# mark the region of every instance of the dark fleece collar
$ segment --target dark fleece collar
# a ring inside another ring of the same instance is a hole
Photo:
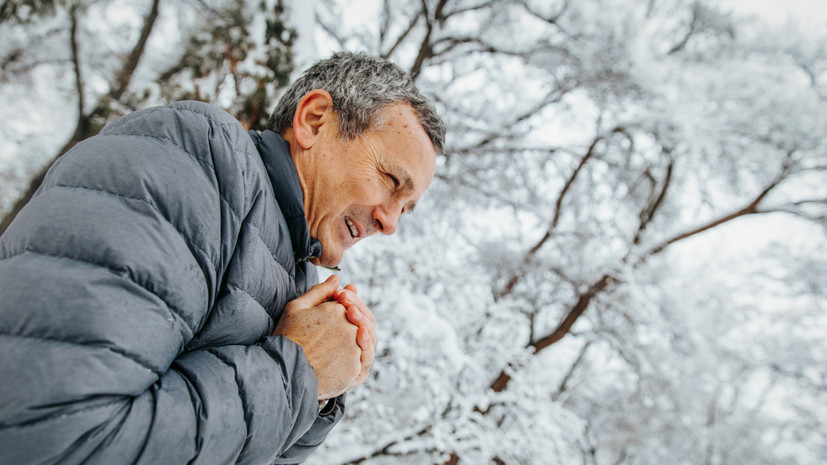
[[[248,131],[257,148],[268,173],[276,199],[285,218],[291,238],[293,250],[297,261],[306,261],[312,258],[321,256],[322,248],[319,241],[310,237],[303,205],[303,196],[297,172],[291,156],[288,143],[278,134],[271,130],[266,130],[262,132]]]

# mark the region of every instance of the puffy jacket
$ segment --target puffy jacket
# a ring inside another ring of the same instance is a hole
[[[270,336],[285,305],[318,281],[314,267],[306,260],[321,253],[319,242],[309,238],[298,178],[285,141],[274,132],[248,133],[229,114],[201,102],[182,103],[139,111],[119,119],[60,158],[50,170],[38,192],[0,238],[0,464],[230,464],[298,463],[317,447],[344,412],[343,398],[337,399],[320,415],[315,376],[300,347],[284,337]]]

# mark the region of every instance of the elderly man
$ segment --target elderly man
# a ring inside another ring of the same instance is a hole
[[[187,102],[135,112],[107,126],[100,134],[77,145],[53,166],[40,189],[0,239],[0,463],[272,464],[300,462],[321,443],[344,412],[344,392],[367,379],[376,341],[372,315],[351,285],[341,288],[335,275],[319,285],[313,264],[334,267],[348,247],[375,233],[394,234],[400,214],[411,211],[433,178],[436,152],[442,149],[445,126],[407,76],[388,61],[342,52],[313,66],[284,93],[265,132],[247,132],[226,113],[203,103]]]

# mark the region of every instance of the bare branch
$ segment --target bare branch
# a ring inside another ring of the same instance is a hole
[[[534,354],[538,353],[557,342],[567,335],[574,324],[589,306],[592,300],[606,289],[610,285],[618,282],[617,278],[605,273],[603,276],[589,286],[587,290],[580,294],[576,302],[569,310],[564,318],[553,331],[536,342],[528,346],[534,350]],[[504,369],[497,378],[491,383],[490,388],[496,392],[501,392],[505,390],[512,376]]]
[[[134,47],[129,57],[116,77],[110,93],[100,98],[91,113],[85,113],[86,106],[84,84],[81,69],[79,49],[77,38],[78,16],[78,6],[74,5],[69,9],[70,23],[70,44],[75,75],[76,89],[78,96],[78,119],[75,132],[51,162],[44,167],[39,174],[32,179],[26,192],[16,203],[0,224],[0,234],[5,231],[19,211],[27,204],[43,181],[48,170],[55,160],[78,142],[97,133],[98,128],[93,127],[93,121],[95,117],[105,116],[108,111],[109,101],[120,99],[128,86],[132,75],[145,49],[146,42],[151,31],[158,14],[158,8],[160,0],[154,0],[150,12],[145,18],[140,38]]]
[[[614,463],[613,465],[620,465],[625,462],[627,455],[628,451],[628,447],[624,447],[621,451]]]
[[[567,10],[569,6],[569,0],[565,0],[563,5],[560,10],[551,16],[545,16],[537,12],[533,9],[525,2],[521,2],[521,6],[532,15],[544,21],[549,24],[559,27],[559,21],[562,16]]]
[[[130,84],[132,76],[145,50],[146,44],[157,19],[160,0],[154,0],[151,7],[150,11],[144,19],[144,23],[138,40],[127,59],[115,78],[114,83],[109,93],[111,99],[116,101],[120,99]]]
[[[25,52],[23,48],[18,47],[12,50],[7,54],[3,58],[0,64],[0,72],[3,75],[5,75],[10,66],[19,61],[23,57]],[[2,76],[0,75],[0,80],[3,80]]]
[[[601,278],[594,282],[584,293],[580,294],[576,303],[569,311],[566,316],[561,322],[550,334],[532,344],[536,354],[555,343],[561,339],[570,332],[571,328],[576,321],[585,311],[593,299],[611,285],[617,283],[618,279],[608,274],[604,274]]]
[[[799,382],[804,385],[819,392],[827,392],[827,385],[823,381],[819,382],[801,371],[793,369],[786,368],[777,363],[771,363],[769,366],[770,370],[781,375]]]
[[[399,35],[394,43],[389,50],[381,54],[381,57],[387,59],[395,52],[398,47],[410,33],[414,29],[415,25],[420,21],[418,20],[427,13],[423,8],[419,13],[412,18],[411,19],[406,29]]]
[[[409,71],[411,78],[415,80],[418,76],[425,61],[433,57],[434,55],[433,45],[431,39],[434,28],[434,20],[442,17],[444,8],[448,0],[439,0],[434,11],[433,18],[429,15],[426,1],[422,0],[422,8],[426,24],[426,33],[423,39],[413,65]]]
[[[634,236],[633,241],[634,246],[639,244],[646,229],[659,208],[662,204],[671,183],[674,161],[670,158],[666,170],[664,180],[658,193],[656,195],[653,187],[653,194],[642,209],[639,215],[640,222],[637,230]]]
[[[540,112],[548,106],[559,102],[567,93],[569,89],[565,88],[554,88],[542,99],[535,105],[523,112],[517,115],[509,122],[502,125],[504,127],[513,128]],[[456,154],[465,154],[478,152],[494,141],[500,141],[512,136],[495,131],[491,131],[482,139],[473,145],[468,147],[460,148],[450,152]]]
[[[329,24],[323,20],[317,15],[317,22],[316,24],[320,26],[324,32],[325,32],[334,40],[339,49],[344,49],[344,40],[340,36],[336,30]]]
[[[381,19],[381,23],[379,31],[379,39],[380,51],[381,49],[381,44],[383,44],[385,40],[386,35],[390,28],[392,17],[390,10],[390,0],[382,0],[382,8],[380,13]]]
[[[674,54],[682,50],[688,43],[691,37],[695,34],[700,18],[700,9],[699,4],[695,3],[692,8],[692,17],[687,31],[683,38],[667,52],[668,56]]]
[[[480,51],[491,53],[507,53],[492,46],[486,43],[477,37],[444,37],[432,43],[433,58],[447,53],[453,50],[460,45],[471,44],[480,45]],[[437,51],[437,46],[441,46],[445,46]]]
[[[686,232],[677,235],[650,249],[640,257],[636,265],[640,264],[647,258],[660,252],[670,245],[725,223],[742,216],[768,212],[759,208],[760,204],[772,190],[785,180],[791,169],[791,153],[789,153],[782,168],[781,173],[744,207],[733,213],[729,214]],[[578,298],[576,302],[556,328],[548,335],[531,344],[535,354],[555,343],[569,333],[573,325],[588,307],[594,297],[603,292],[611,285],[620,282],[617,278],[605,273],[601,278],[596,281],[583,293]],[[490,386],[494,391],[499,392],[506,389],[511,377],[504,369]],[[651,219],[665,195],[668,182],[665,182],[647,218]],[[532,251],[542,246],[543,239],[526,255],[530,260]],[[667,179],[671,179],[671,161],[667,173]],[[512,288],[507,287],[501,295],[506,295],[506,291],[511,292]],[[811,201],[800,201],[805,204]],[[520,275],[516,274],[518,280]]]
[[[502,289],[496,293],[496,300],[500,300],[512,292],[523,275],[522,271],[533,259],[552,236],[558,224],[562,208],[563,202],[568,192],[587,162],[591,159],[595,152],[598,143],[602,140],[602,136],[598,135],[594,139],[586,152],[582,157],[578,165],[572,173],[567,179],[557,198],[551,222],[543,237],[524,255],[521,265],[515,271]]]
[[[781,175],[767,186],[752,200],[744,207],[736,211],[713,220],[707,223],[678,234],[670,238],[651,248],[640,257],[638,264],[644,260],[649,256],[655,255],[663,251],[667,247],[675,243],[691,237],[736,219],[744,216],[766,212],[758,209],[759,205],[767,195],[785,179],[786,169],[783,169]]]
[[[801,209],[802,206],[813,205],[827,206],[827,199],[808,199],[806,200],[802,200],[783,205],[779,205],[771,207],[762,207],[760,213],[785,213],[796,216],[805,220],[815,222],[827,228],[827,213],[814,214]]]
[[[443,13],[441,17],[437,18],[441,23],[443,23],[453,16],[465,13],[472,11],[475,11],[492,6],[494,2],[492,1],[487,1],[480,4],[457,9],[446,13]]]
[[[562,394],[567,390],[567,385],[577,368],[584,359],[586,353],[591,345],[592,341],[587,341],[581,349],[578,356],[566,374],[563,378],[556,392],[552,396],[552,400],[557,401]]]
[[[435,423],[431,422],[411,433],[404,436],[404,437],[392,440],[385,443],[372,452],[365,454],[360,457],[353,459],[349,459],[348,465],[355,465],[375,457],[384,456],[393,456],[406,455],[392,452],[391,449],[396,445],[407,442],[415,438],[424,436],[431,431]],[[443,418],[452,410],[453,405],[449,402],[439,416]]]
[[[85,110],[85,88],[81,68],[79,48],[77,37],[78,28],[79,27],[77,6],[73,6],[69,11],[70,23],[70,47],[75,78],[75,87],[78,98],[78,117],[82,120]]]

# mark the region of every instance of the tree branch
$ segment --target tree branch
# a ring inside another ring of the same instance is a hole
[[[130,84],[132,76],[145,50],[146,44],[156,22],[158,14],[160,0],[154,0],[149,13],[144,19],[144,23],[138,40],[121,69],[118,73],[108,95],[111,99],[116,101],[120,99]]]
[[[671,182],[674,164],[674,161],[670,158],[666,170],[664,180],[658,193],[654,195],[654,187],[653,194],[642,209],[639,215],[640,222],[633,239],[633,245],[640,245],[643,234],[664,200]]]
[[[381,54],[381,58],[387,59],[393,54],[398,47],[410,33],[423,15],[425,10],[420,10],[420,12],[413,17],[409,23],[406,29],[399,35],[394,43],[388,51]]]
[[[416,80],[426,60],[434,56],[433,44],[431,42],[431,38],[434,28],[434,21],[442,17],[444,7],[447,3],[447,0],[439,0],[434,12],[433,19],[429,17],[426,1],[422,0],[422,9],[426,24],[426,33],[421,44],[415,60],[409,72],[412,79]]]
[[[491,6],[493,2],[489,1],[488,2],[484,2],[477,5],[457,9],[443,14],[439,19],[442,24],[448,19],[453,16],[464,13],[479,10]]]
[[[565,88],[554,88],[546,94],[546,96],[537,104],[523,112],[507,123],[502,124],[503,127],[512,128],[542,111],[546,107],[552,104],[557,103],[567,94],[569,89]],[[463,154],[476,153],[492,142],[500,140],[511,136],[500,132],[490,132],[479,141],[470,146],[456,149],[451,151],[452,154]],[[474,119],[470,115],[469,118]]]
[[[30,200],[43,181],[48,170],[57,158],[70,149],[78,142],[95,134],[100,129],[94,127],[93,122],[96,117],[106,116],[109,110],[109,101],[120,99],[128,86],[133,72],[145,50],[145,46],[149,35],[157,18],[160,0],[154,0],[149,14],[146,16],[140,37],[138,41],[115,79],[115,83],[108,94],[104,97],[99,98],[96,106],[89,115],[85,113],[85,96],[80,59],[79,46],[77,38],[78,18],[78,6],[72,6],[69,10],[70,22],[70,44],[76,84],[76,91],[78,95],[78,119],[75,132],[51,162],[44,167],[39,174],[32,179],[27,190],[0,223],[0,235],[4,232],[18,213]]]
[[[781,175],[767,186],[752,200],[744,207],[736,211],[713,220],[707,223],[678,234],[670,238],[651,248],[640,257],[638,264],[645,260],[648,256],[652,256],[661,252],[667,247],[675,243],[691,237],[741,217],[754,214],[765,213],[758,208],[760,204],[769,193],[785,179],[786,170],[783,170]]]
[[[552,396],[552,401],[557,401],[562,394],[566,391],[568,382],[570,380],[579,364],[584,360],[586,352],[587,352],[592,342],[593,341],[587,341],[581,349],[578,356],[564,377],[557,390]]]
[[[613,277],[608,274],[604,274],[601,278],[596,281],[584,292],[579,296],[575,304],[570,308],[565,317],[551,333],[528,346],[533,349],[533,355],[538,353],[560,340],[569,333],[572,327],[579,317],[583,314],[590,304],[593,299],[602,292],[610,285],[618,282],[617,278]],[[510,374],[504,369],[497,378],[491,383],[490,388],[496,392],[501,392],[506,389],[511,378]]]
[[[6,17],[7,11],[11,11],[10,7],[11,5],[11,0],[5,0],[0,7],[0,22],[1,22],[6,19]]]
[[[414,438],[423,436],[431,431],[434,423],[430,423],[415,431],[401,438],[392,440],[387,442],[379,448],[370,453],[362,455],[363,456],[353,459],[349,459],[348,465],[356,465],[372,458],[380,456],[399,455],[391,452],[391,448],[398,444],[406,442]],[[442,411],[440,415],[443,419],[452,409],[453,405],[449,402]]]
[[[75,79],[75,89],[78,95],[77,109],[78,113],[75,132],[70,140],[50,163],[43,167],[37,175],[32,179],[26,192],[14,205],[11,210],[0,223],[0,235],[5,231],[22,208],[27,204],[43,181],[49,168],[59,156],[71,147],[71,141],[88,127],[88,119],[84,113],[85,103],[85,89],[82,71],[78,40],[78,32],[79,22],[77,5],[73,5],[68,11],[70,20],[69,43],[72,63]]]
[[[524,1],[520,3],[522,7],[532,15],[543,21],[547,23],[555,26],[559,28],[559,21],[562,16],[567,10],[569,6],[569,0],[565,0],[563,5],[557,13],[549,17],[543,15],[539,13],[534,10]]]
[[[441,56],[453,50],[460,45],[469,44],[474,44],[480,47],[478,50],[483,52],[492,53],[510,54],[511,53],[496,48],[477,37],[444,37],[432,43],[432,47],[433,57]],[[437,48],[438,46],[443,46],[438,51]]]
[[[602,140],[602,136],[598,135],[594,139],[586,152],[581,159],[578,165],[572,173],[567,179],[557,198],[552,219],[548,228],[543,236],[524,256],[521,264],[506,283],[501,290],[495,294],[495,300],[500,300],[512,292],[523,275],[523,269],[532,261],[534,257],[551,238],[558,224],[562,208],[563,202],[569,190],[586,164],[593,156],[598,143]]]
[[[70,25],[70,33],[69,42],[75,79],[75,88],[78,98],[78,128],[80,128],[85,109],[85,88],[82,73],[82,69],[80,61],[79,45],[77,38],[79,22],[77,6],[72,6],[69,11]]]
[[[337,47],[340,49],[344,49],[344,41],[337,31],[335,31],[333,27],[329,24],[323,20],[317,15],[317,23],[322,29],[324,31],[333,38],[336,42]]]
[[[692,18],[690,22],[688,31],[682,39],[682,40],[672,47],[667,53],[669,55],[675,54],[681,50],[687,45],[689,40],[694,34],[700,18],[700,8],[698,3],[694,3],[692,10]]]
[[[650,249],[640,256],[635,266],[639,265],[649,257],[661,252],[670,245],[733,220],[742,216],[768,212],[758,208],[769,193],[785,180],[791,166],[790,162],[792,153],[789,153],[780,174],[744,207],[737,211],[675,236]],[[529,345],[533,350],[534,355],[562,339],[569,332],[576,321],[585,311],[593,299],[611,285],[620,281],[609,274],[605,274],[596,281],[583,293],[578,298],[573,307],[569,310],[564,318],[550,334]],[[496,392],[500,392],[506,389],[511,377],[504,369],[497,378],[491,383],[490,388]],[[648,219],[652,218],[665,195],[668,182],[665,182],[654,204]],[[667,170],[667,179],[671,179],[671,161],[670,166]]]

